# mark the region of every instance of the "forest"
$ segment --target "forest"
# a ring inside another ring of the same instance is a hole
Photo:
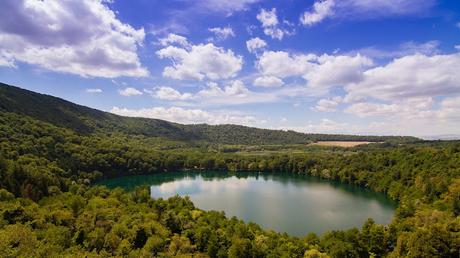
[[[197,125],[187,126],[157,120],[124,118],[68,103],[58,99],[6,86],[0,86],[0,257],[261,257],[460,257],[460,141],[424,141],[411,137],[390,137],[313,135],[242,127]],[[130,175],[162,173],[179,170],[250,171],[305,174],[361,186],[386,195],[399,203],[395,216],[390,225],[378,225],[371,218],[360,227],[342,231],[331,231],[320,236],[307,232],[301,238],[266,230],[253,223],[245,223],[237,218],[228,218],[221,212],[199,210],[188,198],[152,199],[147,188],[137,188],[131,192],[94,185],[101,179]],[[308,141],[333,139],[372,141],[377,143],[349,148],[312,146],[305,145]],[[251,136],[239,139],[238,134]]]

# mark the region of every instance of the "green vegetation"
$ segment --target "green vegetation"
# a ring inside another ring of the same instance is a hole
[[[299,141],[313,140],[312,135],[257,129],[235,126],[186,126],[158,120],[125,118],[79,106],[54,98],[6,86],[0,86],[0,257],[111,257],[326,257],[458,257],[460,248],[460,142],[422,142],[410,137],[374,138],[387,143],[361,146],[350,148],[306,146]],[[127,175],[173,171],[183,169],[199,169],[241,171],[266,171],[281,173],[302,173],[362,186],[384,193],[400,203],[393,222],[389,225],[377,225],[370,219],[359,229],[329,232],[320,237],[305,231],[306,237],[299,238],[264,230],[254,224],[246,224],[234,218],[226,218],[223,213],[200,211],[186,198],[175,197],[168,200],[151,199],[147,189],[140,188],[130,192],[91,185],[98,179]],[[319,135],[321,139],[346,137]],[[368,140],[372,139],[363,137],[352,139]],[[257,145],[265,140],[268,145]]]

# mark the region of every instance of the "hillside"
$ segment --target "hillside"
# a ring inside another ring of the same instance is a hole
[[[400,142],[411,142],[419,140],[414,137],[382,136],[331,135],[327,134],[307,134],[291,131],[261,129],[237,125],[208,125],[204,124],[192,125],[184,125],[156,119],[124,117],[79,105],[51,96],[37,93],[6,84],[0,83],[0,111],[26,115],[38,120],[69,129],[81,134],[102,133],[111,133],[115,132],[132,135],[141,135],[151,137],[164,137],[171,140],[192,141],[203,141],[218,144],[300,144],[312,141],[327,141],[331,140],[342,141]]]
[[[3,85],[0,90],[0,257],[299,257],[458,257],[460,246],[459,238],[460,190],[460,143],[440,141],[398,145],[365,145],[346,152],[342,149],[318,150],[313,148],[306,151],[292,152],[287,145],[285,151],[268,154],[220,152],[212,148],[184,146],[189,142],[170,140],[179,137],[220,142],[271,142],[310,139],[313,135],[236,126],[182,125],[151,119],[126,118],[80,106],[55,98]],[[147,187],[127,192],[117,188],[113,190],[91,184],[101,179],[131,175],[165,173],[172,171],[188,171],[197,169],[212,171],[243,171],[279,173],[296,173],[365,187],[373,191],[384,193],[400,204],[390,225],[377,225],[372,219],[365,221],[361,229],[330,231],[321,236],[305,233],[305,237],[299,238],[263,229],[254,223],[246,224],[236,218],[229,218],[220,212],[199,210],[188,198],[152,199]],[[399,140],[412,138],[390,138],[376,137],[375,139]],[[360,136],[341,136],[317,135],[320,137],[356,137]]]

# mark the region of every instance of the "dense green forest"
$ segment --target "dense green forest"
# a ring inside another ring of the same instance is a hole
[[[279,257],[459,257],[460,241],[460,142],[424,142],[412,137],[375,137],[314,135],[231,126],[181,125],[158,120],[131,118],[125,118],[80,106],[58,99],[7,86],[0,86],[0,257]],[[361,228],[344,231],[332,231],[320,236],[306,232],[304,237],[300,238],[261,229],[257,224],[246,224],[236,218],[227,218],[223,213],[198,210],[188,198],[151,199],[147,187],[128,192],[93,185],[98,179],[128,175],[185,170],[207,170],[252,171],[306,174],[362,186],[386,194],[400,204],[391,225],[379,225],[368,219]],[[381,143],[349,148],[306,146],[305,142],[317,140],[367,140]]]

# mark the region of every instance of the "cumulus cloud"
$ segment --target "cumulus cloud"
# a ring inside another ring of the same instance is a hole
[[[241,80],[235,80],[228,83],[221,87],[216,83],[212,82],[208,83],[206,87],[198,92],[196,95],[196,100],[203,104],[222,105],[233,105],[253,103],[264,103],[273,102],[285,96],[288,96],[289,92],[283,92],[279,91],[273,92],[256,92],[249,90]]]
[[[460,93],[460,73],[458,73],[458,67],[460,67],[460,53],[455,53],[457,54],[428,56],[419,54],[396,59],[386,65],[373,68],[364,72],[362,80],[350,84],[345,88],[351,98],[356,98],[369,97],[382,100],[391,100],[408,98],[413,97],[436,96],[454,94]]]
[[[251,53],[257,54],[258,52],[263,50],[267,47],[267,43],[263,40],[257,37],[256,37],[247,41],[246,44],[248,51]]]
[[[130,109],[115,107],[113,107],[110,112],[123,116],[151,118],[186,124],[198,124],[202,123],[211,124],[236,124],[253,126],[262,124],[264,119],[260,119],[253,116],[237,112],[227,111],[229,110],[215,111],[211,112],[200,109],[186,109],[179,107],[171,107],[167,108],[163,107],[158,107],[139,109]]]
[[[217,39],[220,40],[224,40],[230,37],[234,37],[236,35],[231,27],[215,27],[213,28],[209,28],[209,31],[214,33]]]
[[[438,115],[440,119],[449,121],[460,122],[460,97],[449,97],[451,98],[446,98],[442,101],[441,101],[439,110],[437,111],[437,115]]]
[[[331,133],[336,132],[343,132],[349,126],[348,124],[344,123],[337,122],[329,119],[322,119],[320,123],[314,124],[316,123],[311,123],[307,124],[305,128],[305,132],[318,133],[327,132]]]
[[[292,55],[288,52],[280,51],[275,52],[271,51],[267,51],[262,54],[257,63],[257,67],[262,74],[267,75],[276,76],[282,78],[293,76],[301,76],[308,81],[308,87],[320,93],[326,92],[331,88],[337,86],[343,86],[349,83],[361,80],[365,68],[373,64],[372,60],[358,54],[354,56],[329,55],[325,54],[320,56],[313,54],[300,54]]]
[[[438,104],[432,97],[422,97],[412,98],[386,103],[380,103],[368,102],[356,103],[345,109],[345,113],[353,114],[365,118],[378,118],[380,122],[374,122],[369,125],[369,131],[380,133],[406,134],[424,136],[451,133],[458,133],[458,124],[460,121],[460,97],[456,97],[449,97],[442,99]]]
[[[159,39],[159,44],[162,46],[167,46],[171,45],[176,44],[180,46],[187,47],[189,46],[189,42],[188,42],[187,38],[184,37],[173,33],[169,33],[166,37]]]
[[[189,48],[181,48],[173,46],[169,46],[158,51],[156,53],[159,58],[166,58],[171,59],[173,63],[172,66],[165,67],[163,74],[164,77],[181,80],[202,80],[206,78],[213,80],[226,79],[233,77],[241,70],[243,62],[243,57],[234,54],[232,50],[228,50],[218,47],[211,43],[205,44],[193,45]]]
[[[271,10],[261,9],[260,13],[257,15],[257,19],[262,23],[262,27],[270,27],[277,26],[279,22],[277,16],[276,12],[276,8],[272,8]]]
[[[283,85],[284,85],[284,83],[280,78],[273,76],[262,76],[264,77],[259,77],[255,79],[253,84],[256,86],[263,87],[279,87]]]
[[[160,87],[153,91],[152,96],[158,98],[158,99],[174,101],[179,100],[188,100],[192,98],[193,97],[191,93],[185,93],[183,94],[176,90],[170,87]]]
[[[338,86],[343,86],[354,82],[361,81],[365,69],[373,64],[372,60],[359,54],[355,56],[334,56],[325,54],[316,58],[316,62],[311,69],[309,69],[303,77],[308,81],[308,86],[313,89],[321,93],[323,92],[327,92],[332,88]]]
[[[90,93],[102,93],[102,89],[96,88],[88,88],[90,89],[86,89],[85,92]]]
[[[335,97],[331,99],[320,99],[317,103],[315,107],[312,107],[312,110],[320,112],[332,112],[336,111],[336,107],[339,105],[342,100],[342,98],[340,97]]]
[[[128,87],[124,89],[118,91],[121,96],[125,96],[127,97],[131,96],[142,95],[143,93],[135,88],[131,87]]]
[[[394,58],[386,64],[377,65],[368,57],[358,54],[337,55],[295,54],[282,51],[266,51],[258,59],[256,65],[262,76],[274,76],[281,79],[289,77],[303,78],[306,82],[305,91],[296,91],[294,96],[320,96],[335,89],[345,92],[345,97],[319,99],[312,110],[320,112],[330,112],[337,111],[339,104],[343,104],[345,113],[368,119],[379,119],[382,123],[356,127],[349,132],[359,132],[409,134],[421,135],[455,131],[455,124],[459,122],[460,106],[458,96],[460,92],[460,75],[457,71],[460,66],[460,53],[446,54],[439,54],[437,48],[438,42],[429,42],[421,44],[404,43],[404,51],[412,54]],[[276,91],[283,98],[289,96],[286,92]],[[312,125],[301,128],[321,128]],[[325,122],[322,128],[329,124]],[[283,87],[284,90],[292,87]],[[400,129],[396,125],[405,129]]]
[[[276,8],[272,8],[271,10],[262,9],[256,17],[261,23],[264,31],[264,34],[271,37],[272,39],[276,39],[281,40],[283,39],[285,35],[291,35],[294,33],[280,27],[280,23],[278,19],[277,14]]]
[[[282,78],[299,75],[303,75],[310,69],[314,66],[313,62],[316,58],[316,55],[312,54],[305,55],[301,54],[297,55],[291,55],[290,53],[283,51],[266,51],[261,55],[256,64],[257,67],[262,74],[276,76]]]
[[[224,106],[244,104],[255,103],[275,102],[280,97],[289,95],[289,92],[274,92],[268,93],[256,92],[249,90],[241,80],[234,80],[228,82],[222,86],[214,82],[208,82],[205,87],[204,87],[195,93],[183,93],[171,87],[159,87],[152,90],[143,90],[152,96],[152,97],[164,100],[175,101],[175,105],[186,106]]]
[[[402,110],[402,106],[395,104],[390,104],[370,103],[357,103],[352,105],[345,110],[345,112],[357,115],[360,117],[365,117],[386,116],[393,116],[397,114]]]
[[[122,76],[142,77],[149,74],[146,68],[141,65],[137,52],[138,46],[142,45],[145,36],[144,29],[135,29],[129,25],[118,20],[115,13],[111,10],[100,0],[64,1],[40,0],[4,0],[0,12],[0,57],[8,57],[9,62],[0,61],[0,65],[12,66],[11,60],[32,64],[53,71],[75,74],[86,77],[103,77],[110,78]]]
[[[315,2],[313,6],[313,10],[309,12],[308,11],[303,14],[300,19],[301,23],[304,25],[310,26],[320,22],[329,16],[333,14],[333,8],[335,4],[335,0],[321,0],[316,2]]]
[[[241,80],[236,80],[225,86],[224,88],[220,88],[217,83],[212,82],[207,85],[208,87],[198,92],[198,95],[202,97],[246,97],[249,92],[249,91]]]
[[[292,54],[282,51],[266,51],[261,55],[256,64],[259,71],[265,76],[274,76],[281,78],[300,76],[306,80],[308,88],[320,94],[326,93],[335,87],[343,87],[347,94],[346,98],[347,102],[371,98],[382,100],[391,100],[414,97],[439,96],[460,93],[460,74],[456,71],[460,64],[460,54],[432,55],[416,54],[394,59],[386,65],[376,66],[371,58],[358,54],[353,56],[345,55],[329,55],[325,54],[318,56],[314,54]]]
[[[11,68],[17,68],[13,55],[10,53],[2,53],[1,49],[0,52],[0,66],[5,66]]]

